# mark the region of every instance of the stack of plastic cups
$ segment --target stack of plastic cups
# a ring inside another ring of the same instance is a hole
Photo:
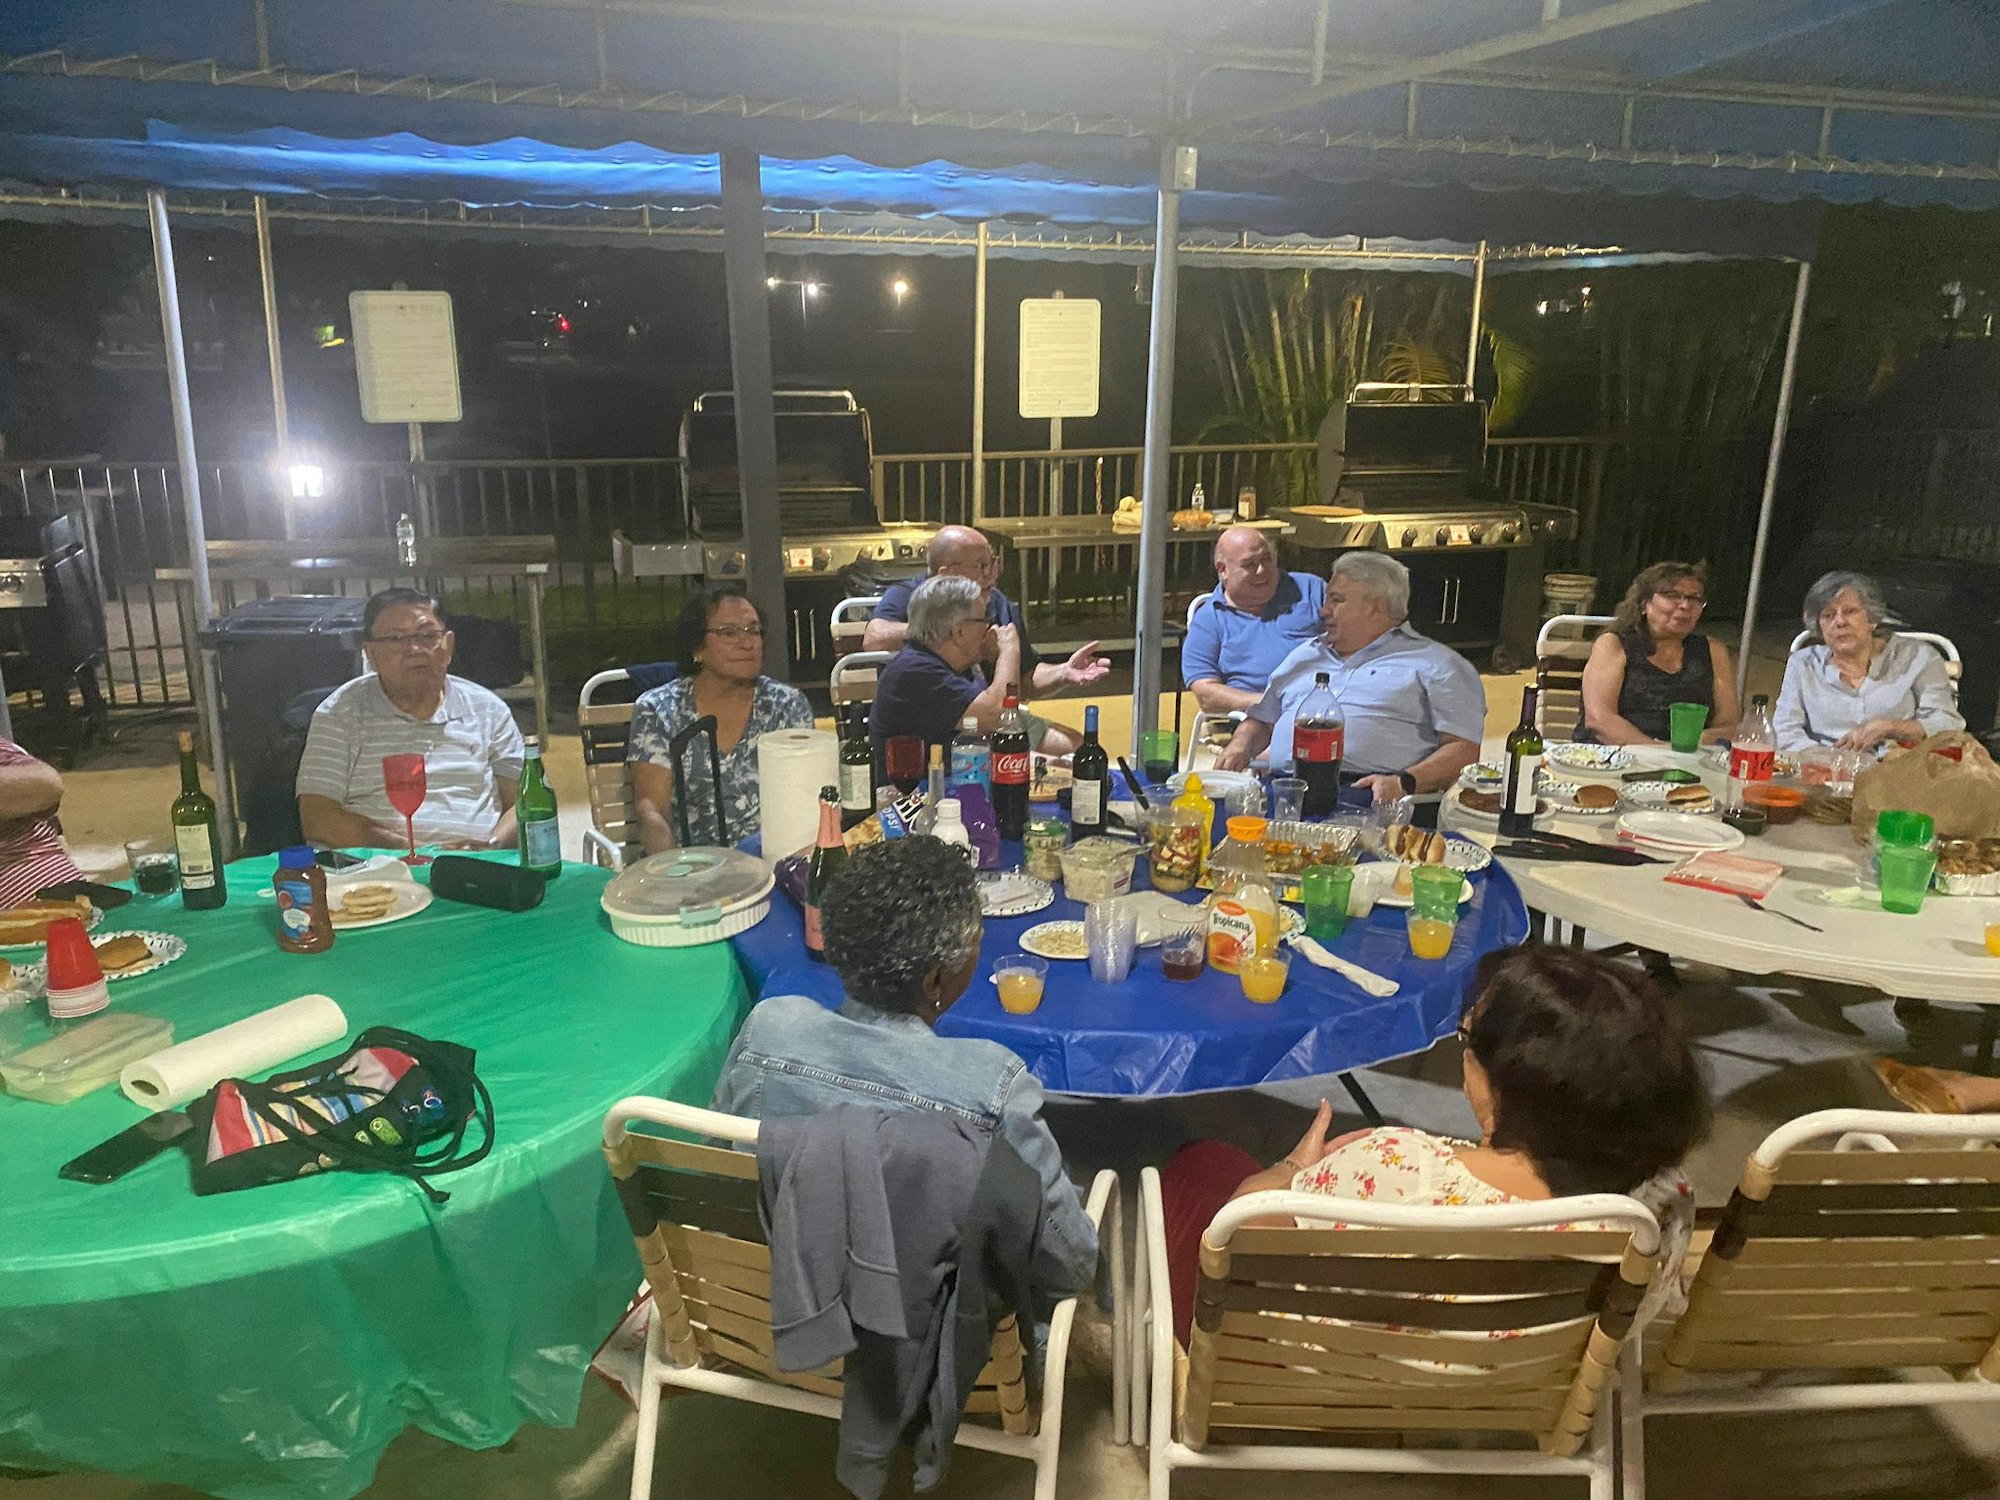
[[[79,919],[66,918],[51,924],[47,938],[46,992],[49,1015],[52,1021],[75,1019],[95,1013],[108,1005],[108,986],[85,927]]]

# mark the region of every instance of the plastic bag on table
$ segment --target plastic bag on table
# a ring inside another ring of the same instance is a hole
[[[2000,769],[1976,736],[1960,730],[1933,734],[1914,747],[1892,749],[1883,761],[1860,772],[1854,783],[1852,822],[1857,838],[1865,839],[1872,835],[1879,812],[1894,809],[1930,814],[1939,837],[1986,837],[2000,834]]]

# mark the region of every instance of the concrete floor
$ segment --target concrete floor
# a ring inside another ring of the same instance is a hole
[[[1720,971],[1686,964],[1680,994],[1719,1102],[1715,1130],[1688,1166],[1703,1204],[1724,1202],[1750,1149],[1772,1125],[1812,1109],[1843,1105],[1887,1106],[1864,1061],[1883,1053],[1947,1063],[1970,1055],[1975,1025],[1965,1012],[1939,1009],[1915,1036],[1898,1021],[1888,1001],[1870,992],[1813,983],[1750,983]],[[1796,1496],[1931,1500],[2000,1496],[2000,1415],[1959,1410],[1943,1416],[1915,1410],[1778,1418],[1681,1418],[1648,1429],[1651,1493],[1666,1500],[1781,1500]],[[477,1454],[410,1432],[390,1447],[366,1500],[433,1500],[440,1495],[502,1500],[607,1500],[626,1493],[634,1420],[630,1411],[593,1378],[573,1429],[527,1428],[502,1449]],[[704,1500],[834,1500],[832,1424],[699,1395],[670,1400],[663,1416],[657,1495],[696,1493]],[[1189,1099],[1050,1107],[1050,1121],[1078,1173],[1114,1166],[1132,1189],[1141,1165],[1162,1161],[1185,1140],[1223,1137],[1270,1161],[1294,1144],[1320,1089],[1307,1085]],[[122,863],[121,840],[159,827],[178,784],[172,766],[172,723],[134,724],[70,776],[64,818],[80,856],[107,873]],[[1337,1493],[1345,1500],[1535,1500],[1545,1494],[1583,1495],[1582,1482],[1189,1475],[1176,1482],[1180,1500],[1302,1500]],[[1072,1369],[1059,1492],[1095,1500],[1137,1500],[1146,1493],[1144,1452],[1109,1442],[1109,1388],[1102,1372]],[[1450,1044],[1362,1075],[1387,1117],[1447,1132],[1471,1128]],[[0,1500],[199,1500],[191,1490],[82,1474],[0,1482]],[[1033,1488],[1026,1464],[961,1449],[941,1495],[1026,1500]],[[549,761],[564,813],[566,852],[576,853],[587,816],[578,741],[558,734]],[[1513,722],[1521,679],[1488,679],[1491,730]],[[1127,736],[1122,698],[1104,697],[1106,737],[1116,752]],[[1777,658],[1759,653],[1752,684],[1775,689]],[[908,1493],[906,1470],[888,1493]]]

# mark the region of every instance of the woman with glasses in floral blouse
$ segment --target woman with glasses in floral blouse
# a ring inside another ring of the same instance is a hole
[[[813,726],[812,711],[800,690],[762,675],[765,621],[760,610],[737,586],[713,584],[687,603],[679,619],[680,676],[640,696],[635,707],[628,749],[640,839],[648,855],[680,844],[675,808],[677,797],[686,810],[690,844],[715,845],[723,840],[715,812],[721,805],[732,844],[762,830],[755,743],[765,732]],[[669,751],[672,737],[703,716],[714,716],[722,785],[715,789],[705,744],[695,740],[682,760],[690,785],[681,787]]]
[[[1618,607],[1610,627],[1594,642],[1582,676],[1584,719],[1576,738],[1606,744],[1665,744],[1669,739],[1671,703],[1705,704],[1710,710],[1702,738],[1706,743],[1729,738],[1741,713],[1731,656],[1723,643],[1698,633],[1707,602],[1706,576],[1696,565],[1665,560],[1639,571]]]

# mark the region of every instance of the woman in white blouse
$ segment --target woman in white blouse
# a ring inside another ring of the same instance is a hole
[[[1838,570],[1824,575],[1807,591],[1802,622],[1815,639],[1792,654],[1788,662],[1775,713],[1777,748],[1790,752],[1824,745],[1871,752],[1891,741],[1918,740],[1930,734],[1965,727],[1943,656],[1929,644],[1886,633],[1887,607],[1877,584],[1865,574]]]

